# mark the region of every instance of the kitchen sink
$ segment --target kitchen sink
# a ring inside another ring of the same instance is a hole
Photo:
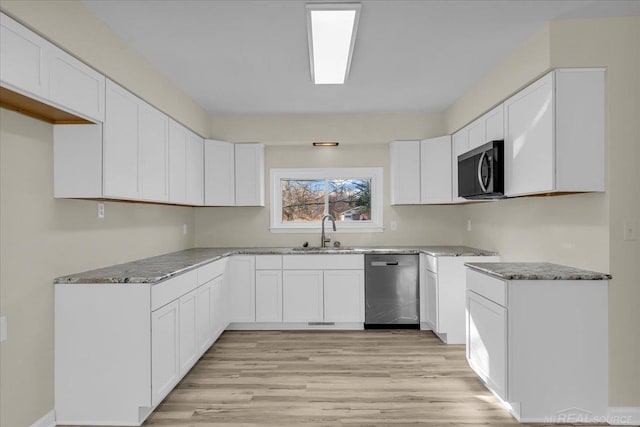
[[[327,247],[311,246],[306,247],[293,247],[291,251],[300,252],[334,252],[352,250],[354,249],[350,247]]]

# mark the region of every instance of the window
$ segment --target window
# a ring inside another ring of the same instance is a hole
[[[327,212],[336,219],[337,232],[365,232],[382,231],[382,168],[339,168],[321,169],[310,168],[306,169],[271,169],[271,232],[292,232],[319,231],[321,227],[321,220]]]

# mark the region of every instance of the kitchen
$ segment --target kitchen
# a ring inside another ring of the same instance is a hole
[[[638,279],[638,241],[623,239],[623,226],[639,216],[637,157],[637,97],[637,18],[576,19],[542,24],[483,77],[478,76],[455,104],[437,113],[412,112],[343,114],[209,114],[165,78],[81,3],[16,2],[2,1],[2,10],[34,29],[199,134],[219,140],[237,142],[260,142],[266,144],[264,171],[276,168],[334,167],[383,167],[385,171],[383,214],[385,231],[381,233],[337,233],[332,236],[347,246],[383,246],[464,245],[498,252],[503,261],[546,261],[609,273],[614,277],[609,286],[609,405],[626,409],[640,406],[637,327]],[[2,109],[2,316],[7,316],[7,340],[2,342],[2,425],[30,425],[53,409],[53,332],[54,302],[52,278],[194,247],[295,247],[307,240],[316,246],[320,233],[278,234],[269,232],[270,216],[269,207],[191,207],[105,202],[105,219],[97,219],[95,201],[53,199],[53,128],[49,124]],[[390,205],[389,141],[418,140],[454,133],[552,68],[607,67],[607,192],[517,199],[466,205]],[[309,143],[320,140],[341,141],[338,149],[315,149]]]

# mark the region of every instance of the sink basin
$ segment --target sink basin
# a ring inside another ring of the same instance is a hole
[[[324,247],[324,248],[316,246],[311,246],[307,247],[293,247],[292,250],[298,252],[314,251],[323,252],[334,252],[339,251],[350,250],[353,248],[347,247],[337,247],[337,248],[332,246],[328,247]]]

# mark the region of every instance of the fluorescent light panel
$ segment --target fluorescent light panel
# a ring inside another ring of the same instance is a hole
[[[358,24],[361,5],[348,3],[330,4],[307,4],[307,22],[311,73],[315,84],[344,84],[349,73]]]
[[[312,142],[313,146],[318,147],[334,147],[339,145],[339,143],[338,142],[334,142],[326,141],[324,142]]]

